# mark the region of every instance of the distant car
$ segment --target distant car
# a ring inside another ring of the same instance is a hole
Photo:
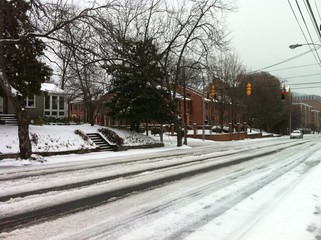
[[[303,138],[303,133],[299,130],[294,130],[290,135],[290,139],[298,139]]]

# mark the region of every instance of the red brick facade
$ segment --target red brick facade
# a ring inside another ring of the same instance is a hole
[[[204,94],[204,103],[203,100],[203,94],[201,91],[189,88],[186,88],[186,116],[187,122],[186,120],[188,126],[192,126],[194,124],[198,125],[202,125],[203,115],[203,103],[204,105],[204,118],[205,124],[212,125],[220,125],[219,118],[218,101],[214,99],[206,94]],[[184,109],[183,92],[183,88],[178,88],[178,93],[180,94],[179,98],[180,98],[179,112],[184,122]],[[224,112],[223,123],[224,126],[228,126],[231,121],[230,110],[229,108]],[[242,123],[244,122],[239,122]]]

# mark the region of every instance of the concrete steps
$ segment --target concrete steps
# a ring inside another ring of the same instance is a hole
[[[0,114],[0,123],[3,122],[4,122],[5,125],[8,125],[17,126],[17,119],[15,114]]]
[[[103,137],[98,133],[87,133],[86,135],[99,147],[100,151],[113,151],[113,149],[110,144],[106,141],[104,137]]]

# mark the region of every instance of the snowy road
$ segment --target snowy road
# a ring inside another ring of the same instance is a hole
[[[180,150],[173,152],[163,152],[109,159],[93,159],[85,161],[2,169],[0,173],[0,238],[11,239],[174,239],[214,239],[248,239],[241,237],[256,226],[256,222],[264,217],[269,209],[283,199],[289,189],[294,188],[320,162],[321,144],[319,136],[308,136],[301,140],[291,140],[284,138],[227,143]],[[250,201],[252,210],[240,216],[232,211],[240,204],[245,204]],[[229,215],[229,221],[241,218],[232,224],[221,224],[225,215]],[[267,191],[262,198],[256,201],[254,195]]]

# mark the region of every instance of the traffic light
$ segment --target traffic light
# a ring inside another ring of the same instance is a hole
[[[249,81],[246,86],[246,95],[249,96],[251,95],[252,87],[251,88],[251,84]]]
[[[213,97],[215,96],[215,87],[213,83],[211,87],[210,95]]]
[[[283,88],[281,91],[281,99],[284,100],[285,100],[286,90]]]

